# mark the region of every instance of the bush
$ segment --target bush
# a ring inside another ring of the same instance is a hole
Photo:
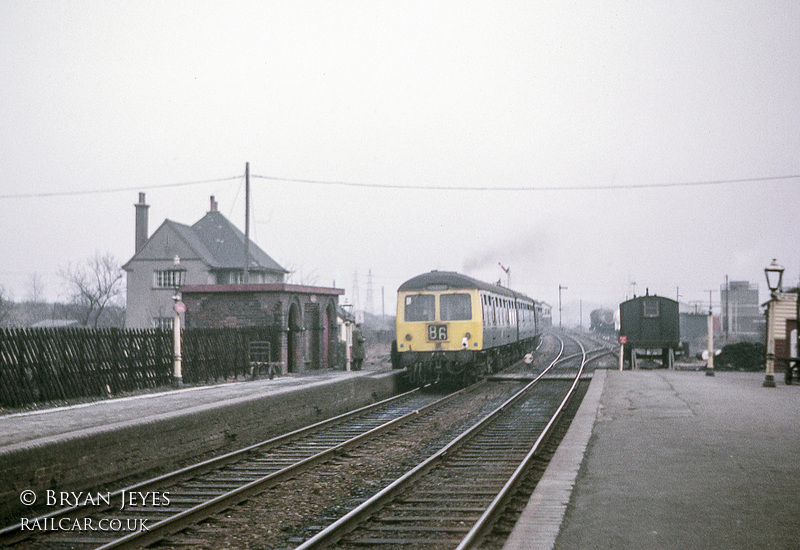
[[[720,354],[715,360],[715,368],[722,370],[753,371],[759,371],[764,369],[765,348],[764,344],[758,343],[741,342],[724,346]]]

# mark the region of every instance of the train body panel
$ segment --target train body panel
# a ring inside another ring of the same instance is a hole
[[[491,285],[457,273],[433,271],[413,278],[401,285],[398,291],[395,360],[395,367],[408,369],[414,382],[423,382],[444,378],[469,380],[496,368],[522,345],[535,342],[539,335],[536,302],[524,295],[497,285]]]
[[[678,348],[680,339],[678,303],[668,298],[652,295],[646,295],[629,300],[620,304],[620,335],[625,336],[629,345],[633,348],[647,349]]]
[[[679,312],[678,302],[667,298],[649,294],[629,300],[620,304],[620,336],[625,338],[625,358],[631,362],[631,367],[636,368],[638,351],[642,351],[649,356],[655,352],[661,355],[663,367],[672,368],[674,360],[674,353],[680,345]]]
[[[480,310],[480,298],[475,291],[456,290],[438,291],[421,291],[414,290],[399,293],[397,314],[398,340],[399,352],[414,351],[422,352],[441,351],[459,351],[465,349],[481,349],[483,344],[483,332],[480,317],[472,313]]]
[[[537,324],[540,331],[545,328],[552,327],[552,310],[550,305],[546,303],[537,301],[535,306],[536,312]]]

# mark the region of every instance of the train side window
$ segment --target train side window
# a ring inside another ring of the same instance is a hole
[[[428,294],[420,295],[407,295],[405,299],[405,309],[404,318],[406,322],[427,321],[435,321],[435,311],[434,307],[435,301],[434,295]]]
[[[659,317],[659,301],[652,299],[643,299],[643,316],[647,318],[655,318]]]
[[[443,321],[451,321],[468,320],[472,319],[471,296],[468,294],[442,294],[440,297],[440,319]]]

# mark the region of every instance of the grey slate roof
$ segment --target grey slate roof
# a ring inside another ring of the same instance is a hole
[[[245,235],[217,210],[208,213],[190,228],[187,228],[202,245],[202,252],[199,248],[197,251],[210,267],[218,269],[241,269],[245,245]],[[271,271],[288,272],[251,240],[249,249],[250,259],[250,268]]]
[[[180,236],[186,243],[210,269],[228,269],[239,270],[243,269],[245,235],[217,210],[208,213],[195,224],[190,226],[166,219],[157,232],[166,227]],[[289,273],[251,240],[249,249],[250,261],[250,269],[256,271],[264,271],[284,273]],[[146,258],[151,253],[148,249],[149,238],[147,242],[141,249],[123,268],[127,268],[130,263],[139,258]]]

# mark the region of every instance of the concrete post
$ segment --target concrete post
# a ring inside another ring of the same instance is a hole
[[[174,347],[173,352],[174,356],[173,375],[173,386],[180,387],[183,385],[182,380],[182,366],[181,343],[181,322],[180,315],[182,311],[185,311],[185,306],[180,301],[180,297],[177,293],[173,298],[175,303],[173,307],[174,312],[173,321],[173,341]]]
[[[707,363],[706,376],[714,376],[714,345],[713,322],[713,318],[712,311],[710,308],[708,315],[708,345],[707,349],[708,357]]]
[[[767,322],[767,342],[766,353],[765,378],[763,383],[763,387],[776,387],[774,377],[775,349],[775,297],[774,292],[769,303],[768,301]]]

